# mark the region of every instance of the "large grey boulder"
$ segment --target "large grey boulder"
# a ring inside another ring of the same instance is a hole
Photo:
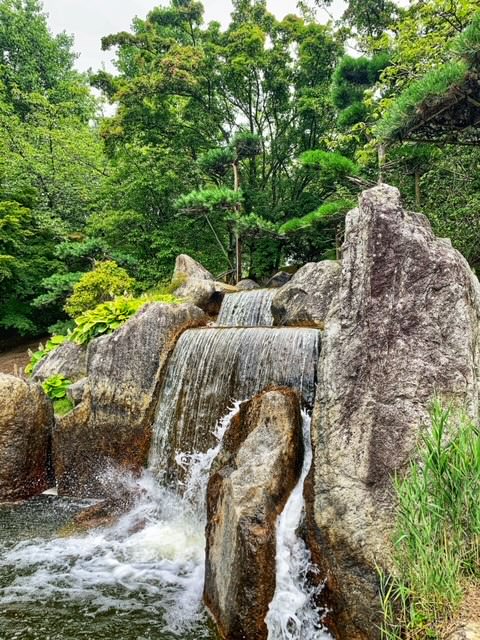
[[[0,500],[15,500],[29,497],[42,492],[48,487],[48,464],[49,444],[53,422],[53,410],[50,402],[39,385],[26,382],[20,378],[0,373]]]
[[[348,213],[339,294],[326,320],[319,365],[317,394],[313,417],[314,467],[307,493],[310,497],[310,542],[327,580],[325,592],[331,607],[337,640],[373,639],[379,637],[380,613],[376,564],[388,571],[391,567],[391,536],[395,521],[395,504],[392,482],[393,475],[405,469],[422,428],[428,421],[428,409],[434,395],[465,407],[474,418],[478,417],[480,356],[480,286],[464,258],[445,241],[435,238],[426,219],[402,209],[398,189],[383,185],[361,194],[359,208]]]
[[[192,278],[196,280],[214,281],[213,275],[201,264],[186,254],[180,254],[176,259],[175,268],[172,280],[177,281],[186,280]]]
[[[275,526],[276,520],[299,476],[302,459],[301,419],[298,397],[294,391],[283,387],[265,391],[242,405],[240,412],[233,420],[224,438],[222,449],[214,463],[207,491],[207,543],[204,600],[216,621],[222,636],[234,640],[264,640],[267,636],[265,618],[275,590],[275,569],[276,547]]]
[[[199,263],[187,255],[182,254],[177,257],[174,273],[172,279],[172,283],[180,283],[178,287],[175,291],[175,295],[195,305],[205,311],[210,315],[217,315],[219,310],[225,293],[235,292],[236,288],[221,282],[215,281],[213,275]]]
[[[236,287],[238,291],[247,291],[260,288],[259,284],[253,280],[246,278],[248,279],[243,279],[238,282],[237,281]]]
[[[98,338],[89,344],[87,355],[87,381],[82,381],[82,400],[74,410],[64,417],[58,417],[54,433],[54,461],[59,493],[67,495],[105,496],[104,485],[98,475],[111,465],[136,472],[141,470],[147,458],[151,437],[154,406],[165,363],[178,337],[185,329],[205,324],[206,316],[201,310],[190,304],[176,305],[153,303],[146,306],[115,333]]]
[[[271,308],[275,326],[309,326],[323,328],[327,314],[333,299],[338,290],[341,272],[341,264],[336,261],[328,260],[316,263],[308,263],[299,269],[287,284],[281,287],[273,298]]]
[[[288,282],[289,282],[292,276],[290,273],[283,271],[279,271],[271,277],[268,281],[265,286],[268,288],[279,288],[283,286]]]
[[[65,342],[47,355],[35,368],[32,377],[33,381],[43,382],[54,375],[60,374],[74,382],[86,376],[86,349],[72,342]]]

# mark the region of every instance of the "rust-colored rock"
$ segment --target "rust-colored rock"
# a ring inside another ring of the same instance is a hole
[[[173,305],[153,303],[146,306],[122,327],[112,334],[94,340],[88,347],[87,358],[88,380],[84,387],[82,400],[72,412],[63,417],[58,417],[54,431],[54,461],[59,493],[63,495],[92,496],[102,497],[107,494],[100,477],[103,471],[112,466],[139,473],[147,460],[152,432],[152,419],[157,392],[164,366],[177,338],[184,329],[204,324],[207,318],[201,310],[190,304]]]
[[[15,500],[29,497],[40,493],[48,487],[48,463],[49,445],[53,420],[53,412],[51,404],[43,392],[40,386],[25,382],[20,378],[0,373],[0,500]]]
[[[275,590],[276,520],[298,479],[303,455],[299,401],[295,391],[283,388],[271,388],[244,403],[225,435],[221,451],[215,460],[207,491],[207,554],[204,599],[215,620],[223,637],[232,640],[263,640],[268,636],[264,619]]]

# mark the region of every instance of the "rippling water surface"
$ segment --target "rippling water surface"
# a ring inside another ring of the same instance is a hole
[[[42,496],[19,505],[0,505],[0,640],[77,640],[85,637],[91,640],[160,640],[216,638],[201,604],[204,569],[204,525],[201,514],[172,492],[158,486],[153,478],[147,474],[137,482],[140,497],[134,508],[113,527],[93,530],[83,535],[67,535],[72,517],[87,506],[89,502]]]

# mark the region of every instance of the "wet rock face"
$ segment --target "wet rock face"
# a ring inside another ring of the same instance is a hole
[[[428,420],[428,408],[434,394],[465,406],[473,417],[478,417],[480,348],[480,286],[464,258],[445,241],[435,238],[425,217],[402,210],[398,189],[383,185],[362,193],[359,208],[347,215],[342,272],[339,293],[326,320],[319,365],[319,381],[312,423],[314,466],[309,488],[310,532],[315,554],[327,579],[326,591],[333,614],[337,640],[371,639],[378,637],[379,612],[378,587],[375,563],[390,569],[390,537],[395,518],[395,505],[392,488],[392,474],[405,468],[422,427]]]
[[[95,339],[88,347],[87,362],[88,380],[82,382],[82,402],[69,414],[57,419],[54,435],[54,462],[60,495],[104,496],[104,488],[99,478],[102,470],[113,465],[136,472],[141,470],[146,460],[150,446],[152,418],[157,390],[166,360],[178,336],[185,328],[203,325],[206,321],[205,313],[191,304],[172,305],[153,303],[144,308],[115,333]]]
[[[51,404],[39,386],[10,375],[0,374],[0,500],[13,500],[27,498],[42,492],[48,487],[48,462],[49,444],[53,420],[53,412]]]
[[[52,376],[60,373],[73,382],[74,382],[86,376],[86,349],[72,342],[66,342],[50,353],[38,364],[33,373],[32,379],[39,382],[43,382]]]
[[[179,282],[183,283],[175,290],[175,295],[197,306],[213,317],[218,314],[225,293],[235,292],[237,289],[229,285],[215,281],[213,275],[199,263],[187,255],[182,254],[177,257],[175,269],[171,282]]]
[[[279,388],[265,391],[242,405],[240,412],[233,420],[224,438],[222,449],[214,462],[207,493],[207,533],[206,572],[204,596],[205,602],[215,619],[223,637],[231,639],[263,640],[268,636],[264,619],[275,590],[275,567],[276,549],[275,526],[276,520],[299,477],[303,453],[301,435],[301,419],[298,397],[291,389]]]
[[[333,299],[338,290],[342,268],[340,262],[328,260],[316,263],[309,263],[300,268],[287,284],[281,287],[275,295],[272,302],[272,312],[275,326],[307,326],[323,328],[327,314]]]

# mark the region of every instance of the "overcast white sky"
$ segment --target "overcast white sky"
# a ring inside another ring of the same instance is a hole
[[[80,70],[99,69],[105,62],[107,69],[111,70],[110,61],[114,56],[113,52],[102,52],[100,42],[102,36],[130,29],[132,20],[135,16],[144,17],[155,5],[167,4],[166,0],[43,0],[44,8],[49,15],[49,23],[51,30],[55,33],[63,31],[74,35],[75,41],[74,48],[80,55],[77,61],[77,66]],[[203,0],[206,21],[216,20],[227,25],[232,3],[228,0]],[[296,6],[298,0],[268,0],[269,9],[277,16],[281,18],[290,13],[298,13]],[[333,11],[338,16],[344,3],[340,0],[334,0]],[[318,17],[327,19],[325,13]]]

